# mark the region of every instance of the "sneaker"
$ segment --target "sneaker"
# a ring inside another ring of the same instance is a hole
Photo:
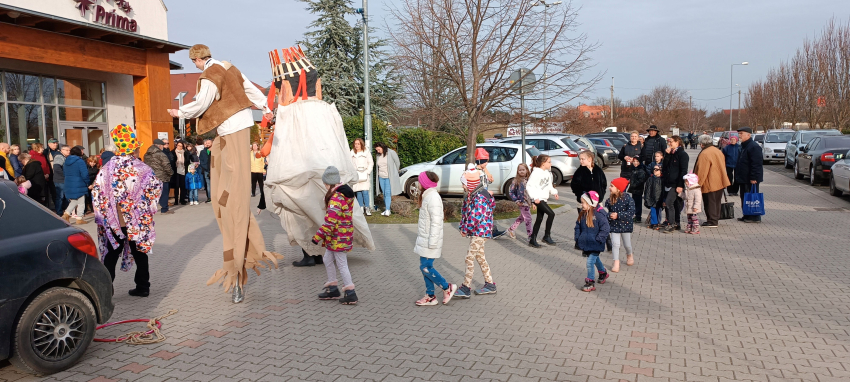
[[[702,222],[701,225],[701,227],[716,228],[719,226],[718,224],[714,223]]]
[[[595,289],[596,289],[594,285],[595,283],[593,279],[590,279],[586,278],[585,283],[585,284],[581,289],[582,291],[587,292],[595,291]]]
[[[333,285],[335,286],[328,286],[324,287],[324,292],[318,295],[319,299],[322,300],[331,300],[339,298],[341,295],[339,290],[337,286]]]
[[[516,237],[514,231],[510,230],[509,229],[508,233],[511,239],[516,239]]]
[[[493,283],[485,283],[485,285],[479,289],[475,290],[475,294],[480,295],[491,294],[495,294],[496,292],[496,285]]]
[[[543,242],[549,245],[556,245],[556,242],[553,241],[550,236],[546,235],[548,236],[544,236],[542,240]]]
[[[469,287],[464,285],[461,285],[461,286],[457,288],[457,290],[455,294],[455,297],[461,298],[468,299],[471,297],[471,292]]]
[[[599,272],[598,279],[598,283],[600,284],[604,284],[608,278],[609,277],[609,273],[607,272]]]
[[[339,300],[340,303],[344,305],[356,305],[358,301],[357,295],[356,294],[354,290],[345,290],[345,295],[341,298]]]
[[[421,299],[415,302],[415,305],[420,306],[433,306],[438,304],[437,300],[435,296],[430,296],[426,295]]]
[[[365,215],[368,216],[372,216],[371,209],[367,207],[364,208],[365,212]]]
[[[505,235],[507,231],[499,231],[494,229],[492,233],[492,239],[496,239],[501,237]]]
[[[668,226],[661,231],[664,233],[673,233],[675,231],[675,227],[671,225]]]
[[[444,291],[444,293],[443,304],[447,304],[452,298],[455,295],[459,288],[456,284],[449,284],[449,285],[448,289]]]

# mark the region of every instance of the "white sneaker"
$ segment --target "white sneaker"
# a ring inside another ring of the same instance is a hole
[[[364,207],[365,215],[368,216],[372,216],[371,209],[367,207],[365,209]]]
[[[391,217],[391,212],[392,211],[388,210],[385,212],[385,216],[389,217],[390,215]]]

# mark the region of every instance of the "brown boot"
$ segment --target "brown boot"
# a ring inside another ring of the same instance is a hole
[[[82,225],[86,224],[86,221],[82,219],[77,219],[75,224]]]
[[[63,214],[62,219],[66,221],[66,222],[70,224],[71,215],[66,212],[64,213]]]

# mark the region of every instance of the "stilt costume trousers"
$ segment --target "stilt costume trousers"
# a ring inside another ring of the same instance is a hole
[[[277,260],[284,256],[266,250],[263,236],[255,219],[251,213],[249,184],[251,175],[249,158],[250,150],[250,129],[244,129],[237,132],[223,136],[216,137],[211,148],[212,157],[211,166],[211,187],[213,210],[223,238],[223,267],[208,280],[207,285],[221,281],[227,293],[237,284],[237,274],[243,276],[238,279],[242,286],[247,282],[247,270],[253,270],[259,275],[259,268],[273,265],[277,268]]]

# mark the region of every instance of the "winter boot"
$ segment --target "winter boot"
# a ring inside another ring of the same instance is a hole
[[[598,283],[600,284],[604,284],[609,276],[608,272],[599,272],[598,275]]]
[[[529,246],[536,248],[540,248],[541,246],[537,241],[535,237],[533,236],[532,235],[529,239]]]
[[[556,245],[556,244],[551,238],[549,235],[547,235],[543,237],[542,241],[545,243],[549,245]]]
[[[344,305],[353,305],[357,304],[358,300],[358,298],[355,292],[355,290],[351,289],[353,290],[348,290],[344,291],[345,293],[343,297],[339,299],[340,303]]]
[[[587,292],[595,291],[595,289],[596,289],[594,285],[595,283],[593,279],[586,278],[585,280],[585,284],[581,289],[582,291]]]
[[[302,248],[303,258],[303,259],[299,261],[295,261],[291,264],[296,267],[302,267],[315,266],[316,264],[315,258],[313,256],[309,256]]]
[[[328,286],[324,287],[324,292],[318,295],[319,299],[322,300],[331,300],[339,298],[341,295],[339,290],[337,286],[333,285],[334,286]]]

